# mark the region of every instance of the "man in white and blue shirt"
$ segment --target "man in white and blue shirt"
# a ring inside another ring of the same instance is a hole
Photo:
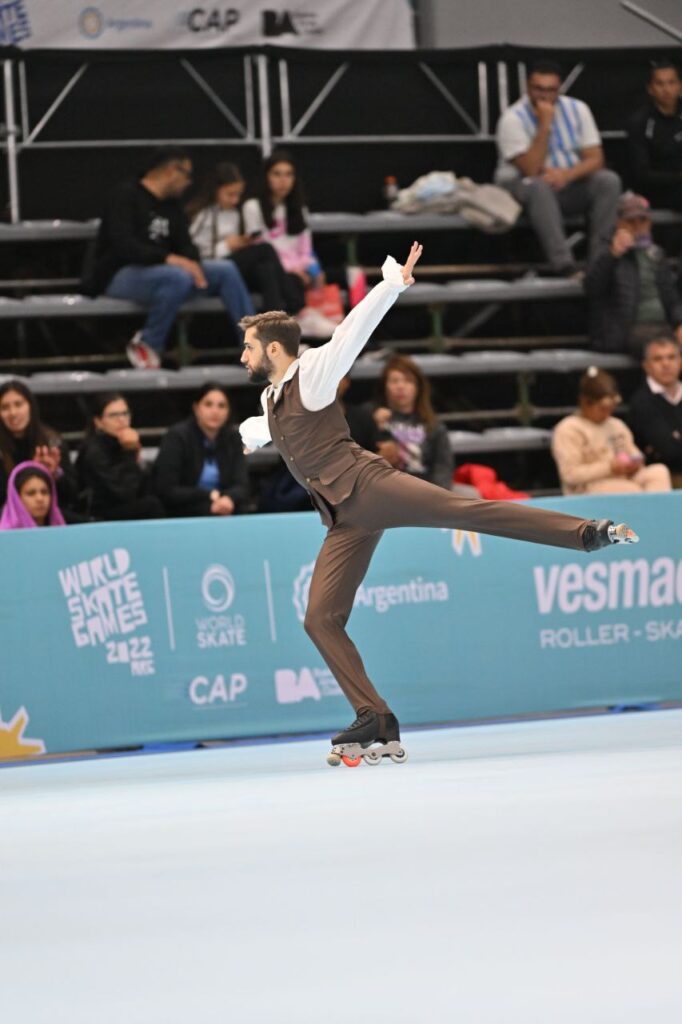
[[[563,215],[587,214],[589,222],[590,246],[613,231],[621,185],[619,177],[605,167],[600,135],[589,107],[584,102],[560,94],[561,76],[559,67],[551,61],[540,61],[532,67],[527,80],[527,94],[503,112],[497,126],[497,143],[499,155],[496,182],[508,189],[522,205],[537,234],[553,273],[569,276],[576,271],[574,259],[563,228]]]

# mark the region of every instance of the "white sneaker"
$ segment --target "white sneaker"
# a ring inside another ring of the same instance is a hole
[[[317,309],[306,307],[298,314],[297,318],[303,336],[319,339],[329,339],[332,335],[337,325],[327,318]]]
[[[159,369],[161,366],[161,361],[158,353],[143,341],[141,332],[137,331],[126,347],[126,354],[132,366],[137,369]]]

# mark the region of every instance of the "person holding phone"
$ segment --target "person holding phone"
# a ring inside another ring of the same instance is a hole
[[[256,227],[245,233],[241,212],[241,206],[245,185],[244,179],[238,167],[230,162],[221,162],[210,173],[196,197],[188,204],[187,211],[191,219],[190,234],[203,259],[229,259],[237,266],[248,288],[261,294],[263,311],[281,309],[292,314],[298,311],[298,293],[290,287],[287,276],[275,250],[263,237],[262,228]]]
[[[564,494],[636,493],[670,491],[672,487],[670,472],[666,466],[660,463],[645,465],[644,454],[636,447],[632,433],[625,423],[612,414],[621,401],[616,380],[609,374],[593,366],[580,379],[578,411],[560,421],[555,427],[552,439],[552,453],[556,463]]]
[[[275,249],[283,268],[287,285],[291,312],[295,313],[304,337],[324,339],[330,338],[338,323],[307,302],[306,290],[321,288],[326,282],[324,272],[314,251],[300,176],[292,156],[285,150],[275,150],[264,163],[253,194],[244,204],[243,217],[247,233],[256,232]]]

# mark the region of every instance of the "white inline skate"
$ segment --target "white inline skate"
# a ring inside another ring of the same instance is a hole
[[[385,756],[398,764],[407,761],[407,754],[400,742],[399,724],[393,713],[380,714],[368,709],[361,712],[350,726],[332,738],[332,749],[327,758],[327,763],[331,766],[337,766],[343,762],[348,767],[358,767],[363,759],[367,764],[378,765]]]

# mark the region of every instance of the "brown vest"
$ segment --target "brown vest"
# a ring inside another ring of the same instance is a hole
[[[311,499],[326,526],[331,527],[333,519],[328,506],[339,505],[350,496],[362,467],[379,457],[368,452],[351,439],[348,425],[338,401],[318,411],[309,411],[301,401],[298,372],[282,388],[279,399],[275,405],[272,395],[267,400],[268,423],[272,440],[295,479],[310,493]]]

